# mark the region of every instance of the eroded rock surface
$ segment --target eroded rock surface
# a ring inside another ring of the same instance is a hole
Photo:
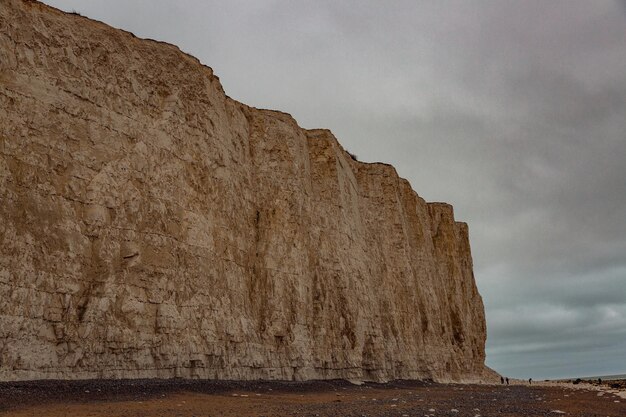
[[[451,205],[423,201],[390,165],[354,162],[328,130],[303,130],[288,114],[251,108],[227,97],[212,70],[169,44],[135,38],[132,34],[28,0],[3,0],[0,6],[0,379],[190,377],[228,379],[315,379],[388,380],[392,379],[479,380],[488,376],[484,366],[485,321],[482,301],[474,282],[467,226],[454,220]]]

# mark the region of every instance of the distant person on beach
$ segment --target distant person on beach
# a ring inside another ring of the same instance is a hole
[[[501,383],[503,386],[504,382],[505,382],[503,377],[501,375]]]
[[[505,378],[506,382],[506,385],[509,385],[509,378],[507,377]]]
[[[598,378],[598,384],[602,384],[602,379],[600,378]]]
[[[532,385],[532,378],[529,378],[529,385]]]

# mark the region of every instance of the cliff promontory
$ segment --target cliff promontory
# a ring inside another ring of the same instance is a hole
[[[482,302],[474,281],[467,226],[454,220],[451,205],[424,202],[389,164],[355,162],[328,130],[304,130],[288,114],[252,108],[227,97],[212,70],[170,44],[143,39],[94,21],[26,0],[2,0],[0,7],[0,380],[165,377],[296,380],[341,378],[359,380],[422,379],[466,381],[485,378],[485,322]]]

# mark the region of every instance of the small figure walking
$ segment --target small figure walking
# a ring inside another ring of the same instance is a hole
[[[532,378],[529,378],[529,385],[532,385]]]
[[[501,376],[501,384],[504,385],[505,381],[504,382],[504,377]]]
[[[509,384],[509,378],[507,377],[505,378],[506,382],[507,387]]]

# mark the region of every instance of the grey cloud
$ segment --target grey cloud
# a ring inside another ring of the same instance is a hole
[[[488,328],[488,364],[507,375],[538,378],[626,372],[626,168],[626,1],[553,0],[400,1],[383,4],[377,1],[248,1],[46,0],[48,4],[81,13],[135,33],[176,44],[215,70],[229,95],[253,106],[279,109],[292,113],[303,127],[330,127],[345,146],[364,160],[391,162],[425,199],[452,202],[457,217],[469,223],[477,280],[486,305]]]

